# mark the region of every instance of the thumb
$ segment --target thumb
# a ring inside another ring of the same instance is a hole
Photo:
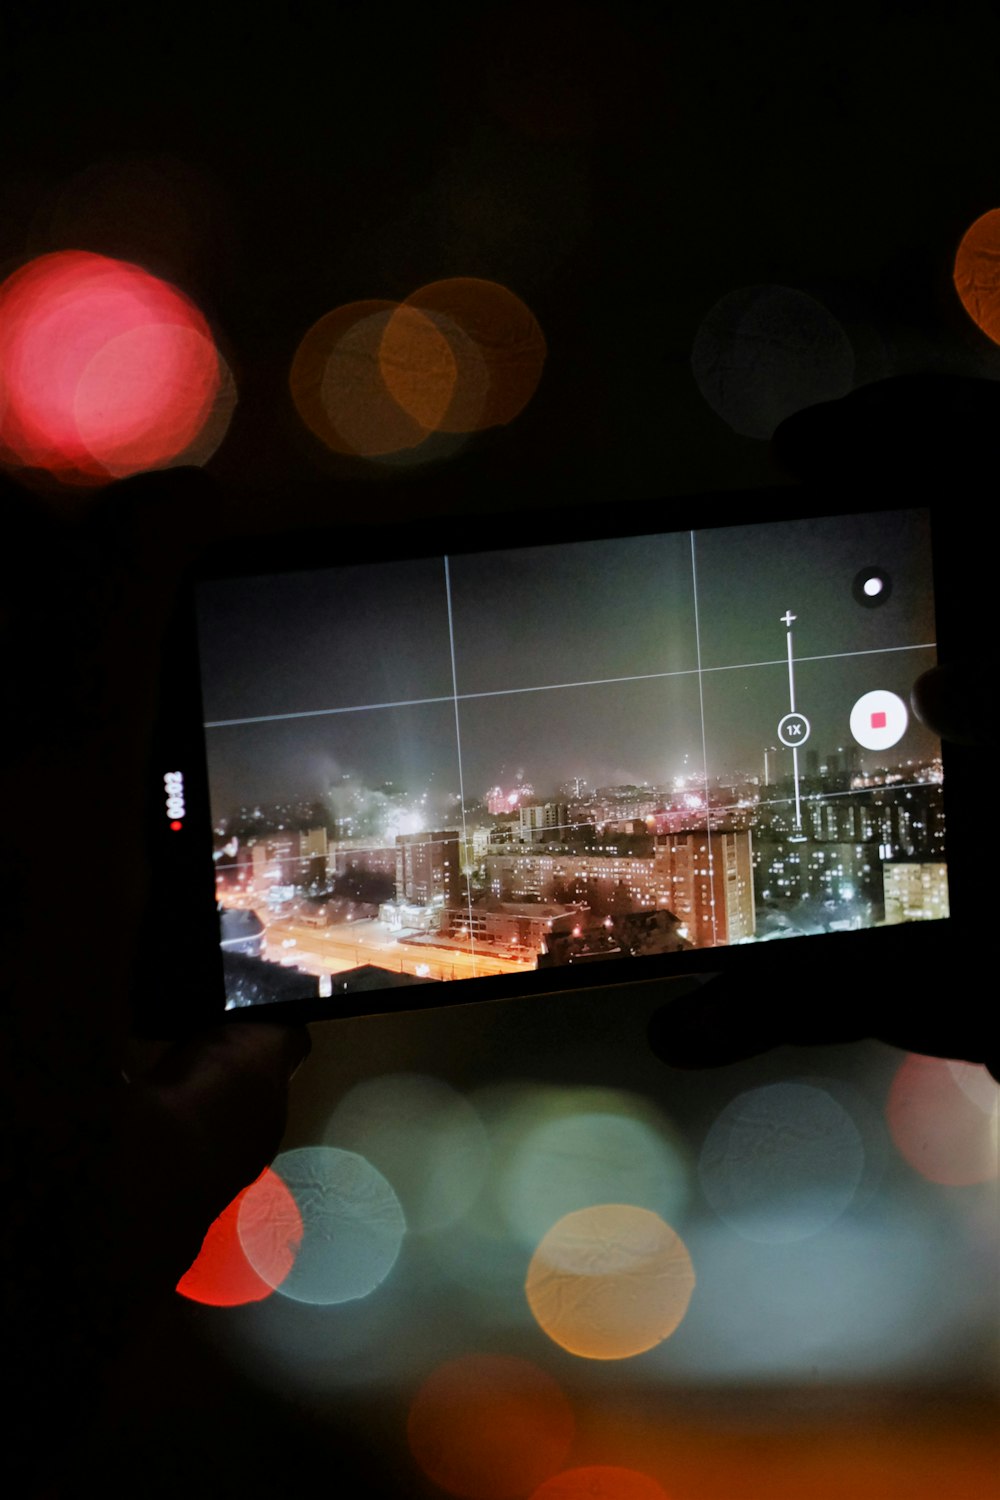
[[[173,1285],[194,1260],[211,1223],[243,1188],[253,1181],[276,1154],[285,1128],[290,1080],[312,1047],[307,1029],[260,1023],[232,1023],[174,1045],[146,1077],[125,1090],[119,1134],[120,1150],[114,1177],[121,1182],[131,1221],[146,1247],[146,1268],[161,1290]]]

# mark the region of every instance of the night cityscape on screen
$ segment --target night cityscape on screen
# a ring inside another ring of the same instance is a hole
[[[463,554],[205,582],[200,593],[199,630],[217,894],[229,1006],[401,984],[468,978],[946,917],[948,913],[940,744],[909,712],[911,684],[936,661],[928,517],[916,510],[566,543]]]

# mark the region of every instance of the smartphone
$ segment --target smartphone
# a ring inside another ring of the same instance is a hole
[[[910,687],[938,658],[934,516],[926,505],[844,509],[842,496],[781,490],[673,498],[643,509],[557,510],[392,529],[311,531],[239,542],[206,556],[185,583],[166,651],[149,801],[154,896],[142,955],[142,1029],[163,1032],[228,1016],[314,1020],[742,967],[774,984],[832,960],[920,963],[956,931],[950,767],[939,740],[912,715]]]

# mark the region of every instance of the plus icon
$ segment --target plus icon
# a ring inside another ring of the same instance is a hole
[[[789,629],[791,625],[797,618],[790,610],[787,610],[785,614],[781,618],[781,622],[785,624]]]

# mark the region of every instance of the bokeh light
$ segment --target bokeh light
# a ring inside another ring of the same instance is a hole
[[[339,1101],[324,1134],[325,1143],[360,1153],[390,1181],[401,1202],[410,1231],[442,1230],[460,1219],[479,1195],[489,1165],[490,1149],[485,1127],[470,1103],[443,1081],[418,1074],[394,1074],[361,1081]]]
[[[238,390],[233,370],[217,345],[216,349],[219,371],[219,385],[210,408],[206,410],[203,424],[187,447],[180,451],[173,462],[173,467],[178,465],[204,467],[218,450],[227,434],[238,403]]]
[[[609,1107],[562,1114],[527,1129],[513,1151],[505,1169],[500,1190],[504,1214],[517,1238],[527,1246],[534,1246],[556,1220],[573,1211],[598,1203],[620,1200],[673,1217],[688,1197],[688,1173],[685,1159],[675,1144],[648,1122]]]
[[[197,1258],[178,1284],[176,1290],[188,1299],[212,1306],[229,1307],[259,1301],[270,1296],[286,1277],[291,1268],[302,1237],[302,1224],[294,1199],[276,1172],[266,1169],[255,1182],[243,1190],[212,1223]],[[245,1198],[252,1190],[255,1194],[255,1214],[283,1227],[274,1244],[274,1253],[268,1263],[266,1278],[260,1275],[248,1261],[239,1238],[238,1219]]]
[[[712,1125],[700,1154],[698,1169],[705,1196],[719,1217],[745,1238],[767,1243],[779,1243],[809,1237],[833,1223],[852,1201],[864,1172],[865,1154],[860,1133],[844,1108],[824,1089],[800,1082],[783,1082],[745,1091],[730,1102]]]
[[[370,458],[413,448],[422,443],[430,430],[399,405],[385,385],[378,357],[383,335],[398,303],[372,299],[344,305],[324,315],[307,331],[297,348],[290,374],[290,390],[296,409],[308,429],[332,452]]]
[[[407,1381],[416,1382],[436,1358],[449,1358],[455,1351],[452,1325],[427,1302],[426,1285],[407,1276],[399,1263],[375,1295],[327,1305],[298,1301],[278,1294],[238,1308],[227,1319],[210,1318],[202,1332],[228,1361],[261,1388],[272,1392],[283,1402],[293,1401],[301,1408],[327,1404],[332,1393],[357,1392]]]
[[[464,1302],[479,1328],[531,1327],[531,1316],[524,1297],[525,1268],[541,1237],[565,1213],[600,1202],[627,1200],[673,1219],[689,1200],[691,1176],[687,1152],[676,1129],[653,1103],[628,1091],[595,1087],[564,1087],[511,1081],[474,1090],[468,1100],[485,1126],[492,1162],[481,1193],[463,1217],[446,1231],[427,1236],[427,1252],[451,1283],[465,1292]]]
[[[406,461],[423,449],[430,458],[451,452],[460,436],[510,422],[523,408],[538,386],[546,353],[545,341],[534,315],[516,295],[500,284],[475,278],[452,278],[423,287],[401,303],[370,299],[338,307],[317,321],[299,343],[289,377],[291,397],[304,424],[332,453],[391,462]]]
[[[992,1359],[982,1325],[982,1280],[968,1271],[980,1254],[970,1227],[957,1218],[938,1219],[908,1195],[882,1193],[859,1216],[854,1210],[817,1236],[784,1243],[755,1243],[733,1234],[723,1222],[709,1218],[688,1230],[687,1239],[698,1273],[700,1291],[681,1327],[668,1343],[648,1356],[658,1378],[676,1388],[713,1384],[828,1381],[862,1385],[869,1381],[920,1379],[931,1360],[940,1375]]]
[[[398,404],[426,431],[441,430],[452,403],[458,382],[459,366],[455,350],[462,350],[464,367],[475,361],[476,350],[464,347],[470,342],[456,325],[450,324],[433,313],[424,313],[404,303],[396,308],[385,323],[378,348],[379,369],[387,389]],[[485,372],[479,382],[482,392],[480,405],[485,401]],[[468,371],[466,367],[463,371],[468,384]]]
[[[955,258],[953,280],[960,301],[974,323],[995,343],[1000,344],[1000,207],[987,212],[973,222],[962,237]]]
[[[45,470],[65,483],[88,486],[191,459],[203,430],[220,409],[219,396],[224,386],[223,369],[209,328],[202,314],[180,291],[135,265],[82,251],[62,251],[40,257],[15,271],[0,287],[0,457],[9,464]]]
[[[411,1405],[408,1421],[408,1439],[413,1458],[426,1475],[449,1494],[475,1500],[510,1500],[527,1495],[562,1466],[574,1439],[575,1427],[571,1406],[556,1381],[536,1365],[516,1357],[474,1353],[443,1364],[424,1380]]]
[[[535,316],[520,298],[499,283],[470,277],[445,279],[422,287],[407,298],[400,313],[390,322],[384,342],[387,356],[411,339],[404,320],[402,334],[396,335],[396,325],[416,311],[430,319],[449,342],[457,370],[453,394],[446,410],[434,424],[439,431],[459,433],[471,432],[509,423],[521,412],[538,388],[547,352],[544,336]],[[395,363],[387,358],[383,371],[398,399],[406,400],[408,390]]]
[[[275,1285],[284,1295],[303,1302],[327,1305],[364,1298],[382,1283],[397,1260],[406,1228],[402,1209],[390,1184],[371,1164],[357,1154],[323,1145],[282,1152],[273,1165],[292,1196],[303,1229],[293,1265]],[[293,1225],[269,1212],[252,1188],[243,1200],[238,1217],[239,1237],[248,1261],[263,1279],[271,1281]]]
[[[855,361],[851,342],[838,320],[816,299],[803,292],[778,285],[756,285],[731,291],[712,307],[698,329],[692,349],[692,372],[705,402],[738,434],[759,439],[769,439],[781,421],[804,408],[847,395],[854,385]]]
[[[617,1463],[655,1476],[673,1500],[881,1500],[940,1500],[943,1494],[959,1500],[985,1500],[996,1492],[997,1458],[995,1405],[990,1395],[957,1407],[954,1393],[933,1398],[917,1385],[908,1393],[883,1386],[857,1393],[817,1388],[807,1374],[796,1386],[771,1392],[717,1391],[708,1410],[690,1388],[668,1401],[636,1398],[628,1402],[604,1390],[576,1403],[589,1457],[599,1462]]]
[[[686,1314],[696,1280],[690,1257],[682,1238],[657,1214],[631,1205],[602,1203],[564,1216],[544,1237],[531,1260],[525,1286],[529,1306],[541,1328],[555,1342],[575,1355],[595,1359],[625,1359],[650,1349],[674,1332]]]
[[[827,1094],[844,1110],[859,1134],[863,1150],[863,1165],[861,1175],[850,1203],[851,1212],[855,1213],[868,1203],[879,1190],[893,1154],[880,1096],[876,1100],[847,1079],[821,1075],[801,1074],[796,1079],[797,1083],[814,1087]]]
[[[565,1471],[544,1482],[531,1496],[531,1500],[668,1500],[667,1494],[657,1481],[637,1471],[616,1466],[592,1465]]]
[[[886,1115],[892,1140],[909,1165],[928,1180],[946,1186],[966,1186],[995,1180],[998,1174],[998,1122],[1000,1118],[1000,1089],[994,1085],[993,1106],[988,1103],[989,1091],[981,1075],[962,1071],[973,1065],[957,1065],[943,1059],[912,1054],[905,1059],[893,1079],[886,1105]]]
[[[985,1066],[961,1061],[948,1060],[948,1070],[961,1089],[985,1114],[994,1115],[1000,1108],[1000,1085]]]

